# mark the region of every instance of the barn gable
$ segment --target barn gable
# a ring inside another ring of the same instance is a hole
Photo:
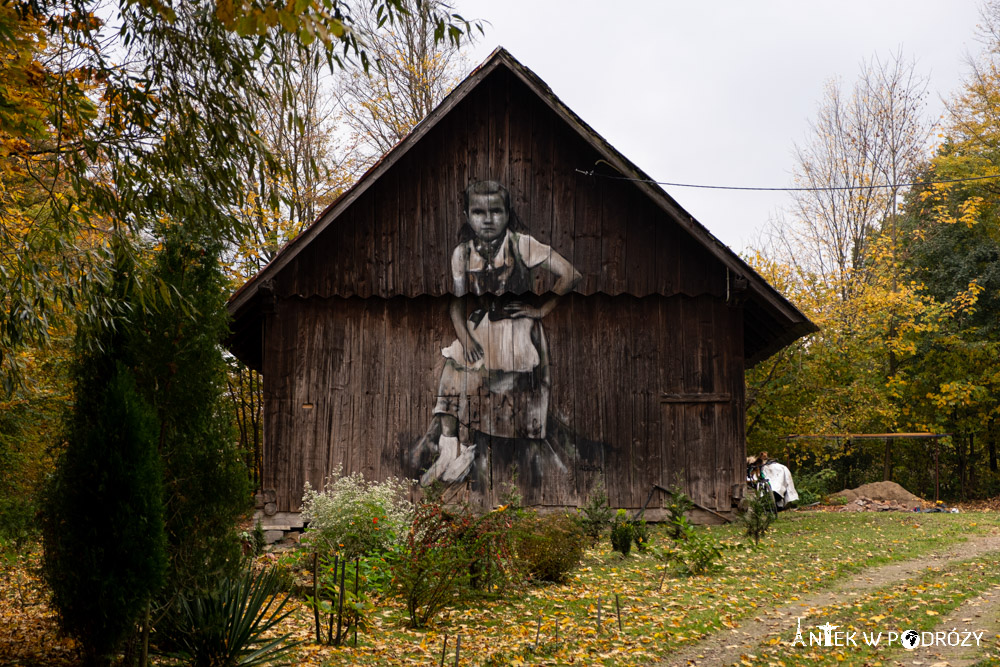
[[[376,480],[390,475],[459,481],[482,505],[493,505],[515,477],[528,505],[575,506],[601,478],[615,506],[640,507],[651,486],[682,483],[698,504],[727,512],[744,476],[744,369],[816,327],[751,269],[558,100],[541,80],[500,48],[414,130],[229,301],[234,326],[229,346],[240,359],[263,373],[265,415],[263,489],[279,512],[297,511],[304,482],[317,486],[337,466]],[[467,217],[462,197],[470,184],[487,187],[478,202],[497,197],[495,183],[510,197],[501,207],[511,233],[496,240],[474,270],[469,263],[475,238],[459,237]],[[462,327],[502,338],[474,363],[455,337]],[[518,294],[516,308],[533,310],[529,318],[509,314],[505,294]],[[490,274],[500,289],[481,282],[467,296],[465,282]],[[459,453],[453,461],[439,454],[450,437]]]
[[[566,107],[536,75],[499,48],[401,142],[229,301],[235,324],[231,346],[253,367],[260,369],[260,311],[274,292],[278,298],[445,295],[451,290],[447,262],[426,262],[428,257],[447,256],[459,230],[462,189],[471,181],[491,179],[505,183],[514,196],[513,206],[530,234],[557,247],[585,277],[574,291],[580,294],[730,295],[744,291],[744,350],[750,366],[814,329],[812,323],[651,180]]]

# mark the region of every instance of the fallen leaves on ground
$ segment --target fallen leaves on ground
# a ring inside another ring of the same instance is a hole
[[[47,590],[38,575],[40,553],[37,548],[18,557],[10,553],[3,563],[0,579],[0,664],[28,667],[65,667],[78,665],[80,661],[79,647],[73,639],[63,636],[59,630],[58,619],[53,609],[49,606]]]
[[[351,665],[438,665],[447,636],[446,664],[454,664],[456,637],[461,637],[461,665],[648,665],[717,631],[738,627],[745,618],[764,613],[790,599],[821,590],[859,570],[889,561],[906,559],[960,540],[973,533],[998,529],[1000,518],[989,514],[936,515],[884,513],[834,514],[784,512],[758,549],[749,548],[734,526],[701,528],[726,545],[723,567],[708,575],[684,578],[668,573],[662,590],[656,590],[665,565],[647,552],[623,559],[603,544],[587,552],[584,562],[564,585],[522,586],[498,596],[456,602],[423,631],[407,628],[405,606],[397,599],[380,600],[353,647],[353,634],[341,648],[316,642],[312,610],[298,597],[291,601],[293,612],[279,630],[302,642],[289,660],[292,664],[331,667]],[[0,588],[0,656],[16,658],[3,664],[64,666],[77,663],[77,646],[70,640],[60,637],[39,580],[21,570],[31,582],[28,611],[20,612],[13,577],[6,572]],[[667,540],[659,530],[654,531],[654,545]],[[622,627],[619,631],[615,596],[620,604]]]

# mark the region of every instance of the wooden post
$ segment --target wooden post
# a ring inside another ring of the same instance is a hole
[[[333,602],[331,599],[331,608],[328,617],[327,640],[328,645],[334,643],[333,625],[334,616],[333,607]],[[339,556],[335,556],[333,570],[333,578],[334,586],[336,586],[336,580],[339,566],[340,566]]]
[[[359,574],[360,565],[359,567],[360,558],[356,557],[355,565],[356,565],[354,594],[355,598],[355,606],[358,602]],[[353,642],[355,649],[357,645],[357,635],[359,619],[359,613],[356,606],[355,612],[353,635]]]
[[[536,637],[534,644],[533,652],[537,653],[540,635],[541,623],[541,618],[540,615],[537,621]]]
[[[601,611],[601,599],[599,595],[597,598],[597,630],[599,634],[602,628]]]
[[[935,465],[935,503],[939,502],[939,438],[934,438],[935,448],[934,457]]]
[[[623,631],[622,624],[620,606],[619,594],[617,592],[615,595],[617,617],[619,630],[621,632]]]
[[[460,656],[461,636],[459,633],[456,638],[456,646],[455,663],[455,667],[458,667],[459,663]]]
[[[319,608],[318,591],[318,554],[314,550],[313,557],[313,570],[312,595],[316,637],[316,643],[322,643]]]
[[[447,643],[448,639],[447,634],[445,634],[443,643],[442,648],[441,659],[440,657],[439,667],[443,667],[446,654]]]
[[[139,666],[141,667],[148,667],[148,654],[150,627],[151,603],[148,599],[147,602],[144,617],[142,633],[142,642]]]
[[[346,563],[346,557],[341,565],[338,608],[337,621],[337,626],[336,645],[339,646],[342,640],[341,633],[342,625],[343,605],[345,589]]]
[[[333,630],[334,626],[334,619],[336,615],[333,609],[333,602],[331,599],[331,609],[328,615],[327,640],[327,644],[334,645],[334,634]],[[336,581],[336,578],[333,579]]]

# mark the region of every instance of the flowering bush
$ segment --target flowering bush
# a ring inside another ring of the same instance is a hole
[[[336,553],[347,559],[386,552],[398,544],[407,531],[412,513],[412,504],[406,499],[408,484],[393,477],[381,482],[367,482],[359,472],[343,477],[339,466],[330,477],[323,491],[316,491],[306,482],[302,510],[304,519],[309,522],[307,534],[319,550]]]
[[[418,504],[403,547],[393,561],[393,575],[400,593],[406,603],[411,627],[424,627],[445,604],[474,591],[497,591],[516,579],[515,559],[513,545],[513,524],[517,516],[503,507],[478,517],[467,508],[446,508],[438,498],[429,498]]]

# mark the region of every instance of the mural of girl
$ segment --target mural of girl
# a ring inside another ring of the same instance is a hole
[[[449,485],[466,479],[476,458],[475,444],[460,441],[460,434],[475,431],[502,438],[545,440],[550,389],[549,350],[541,320],[556,307],[559,297],[575,288],[582,276],[564,257],[547,245],[518,230],[517,219],[510,205],[510,193],[497,181],[473,182],[464,192],[464,224],[451,258],[453,293],[449,313],[457,338],[441,351],[445,361],[439,385],[432,426],[415,453],[418,458],[426,448],[436,458],[420,479],[425,486],[439,480]],[[533,295],[534,277],[539,272],[548,272],[555,282],[545,296]]]

